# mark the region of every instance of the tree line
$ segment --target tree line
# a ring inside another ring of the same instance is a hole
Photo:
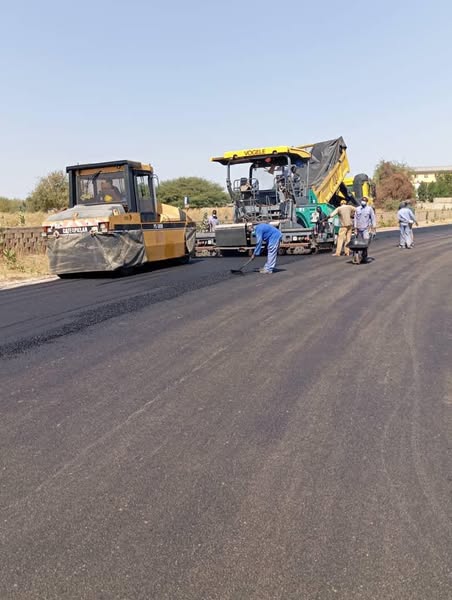
[[[162,202],[182,208],[184,204],[184,198],[188,197],[190,207],[199,208],[215,206],[226,206],[230,201],[229,197],[219,184],[199,177],[180,177],[180,178],[164,181],[159,185],[157,193],[158,199]],[[0,198],[0,212],[17,212],[21,210],[34,211],[41,211],[58,210],[67,207],[69,202],[69,187],[67,175],[64,171],[55,171],[41,178],[29,196],[23,201],[15,199]]]
[[[436,181],[428,183],[422,181],[417,190],[418,198],[423,201],[431,201],[435,198],[452,198],[452,173],[438,173],[436,176]]]
[[[181,177],[161,182],[157,192],[158,197],[161,202],[183,208],[184,204],[184,198],[189,198],[189,207],[200,208],[216,206],[226,206],[230,201],[229,197],[219,184],[200,177]],[[68,206],[69,200],[69,190],[67,174],[63,171],[54,171],[39,179],[31,194],[25,200],[11,199],[0,197],[0,212],[39,211],[59,210]],[[376,185],[377,201],[377,206],[390,207],[403,200],[415,198],[416,192],[413,183],[413,172],[403,163],[382,160],[377,165],[374,172],[373,179]],[[417,191],[417,195],[420,200],[432,200],[436,197],[452,197],[452,174],[438,174],[434,183],[421,183]]]
[[[437,173],[434,182],[421,182],[416,191],[413,183],[414,173],[406,164],[393,161],[380,161],[375,169],[374,178],[377,188],[377,197],[382,202],[408,200],[416,197],[422,201],[432,201],[436,198],[441,198],[452,197],[452,173]]]
[[[15,199],[11,199],[0,195],[0,212],[11,213],[18,212],[26,208],[24,200]]]

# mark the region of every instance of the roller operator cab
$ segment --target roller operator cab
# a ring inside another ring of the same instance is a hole
[[[66,167],[69,178],[69,207],[65,210],[48,216],[43,225],[43,235],[47,240],[47,250],[51,272],[60,275],[72,273],[119,270],[151,262],[176,259],[187,262],[194,252],[196,231],[194,222],[189,219],[185,212],[175,207],[160,203],[156,197],[157,179],[150,165],[131,161],[117,161]]]

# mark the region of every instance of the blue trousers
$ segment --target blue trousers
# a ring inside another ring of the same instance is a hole
[[[267,260],[264,266],[264,269],[272,273],[276,265],[277,256],[280,242],[278,241],[276,244],[272,244],[267,247]]]

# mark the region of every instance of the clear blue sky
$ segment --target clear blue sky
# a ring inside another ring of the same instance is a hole
[[[452,164],[452,4],[449,0],[313,1],[273,2],[266,0],[194,1],[134,1],[98,0],[71,2],[43,0],[35,3],[20,1],[2,4],[0,47],[1,90],[0,95],[0,195],[26,197],[42,174],[76,163],[127,158],[153,163],[161,180],[181,176],[198,175],[223,183],[225,172],[220,166],[208,162],[210,157],[236,148],[309,143],[343,135],[348,145],[352,172],[371,172],[380,158],[403,161],[415,166]]]

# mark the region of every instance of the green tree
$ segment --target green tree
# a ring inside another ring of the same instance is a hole
[[[50,173],[46,176],[41,178],[35,188],[27,199],[27,209],[37,211],[47,211],[53,209],[61,209],[69,205],[69,193],[68,180],[66,174],[62,171],[55,171]]]
[[[426,183],[428,182],[421,182],[417,190],[417,195],[419,200],[432,202],[436,195],[436,183],[434,182]]]
[[[377,185],[377,197],[380,204],[386,201],[400,201],[409,199],[414,197],[415,191],[412,181],[412,173],[406,164],[393,161],[386,161],[382,160],[377,164],[374,174],[374,180]]]
[[[437,195],[437,186],[436,182],[431,182],[427,184],[427,199],[428,201],[433,202],[434,199]]]
[[[219,184],[197,177],[180,177],[180,178],[164,181],[160,185],[157,192],[157,197],[161,202],[174,205],[182,208],[184,203],[184,197],[188,196],[190,207],[198,208],[214,206],[224,206],[230,201],[228,196]]]
[[[436,178],[434,192],[434,197],[441,198],[448,197],[452,197],[452,173],[437,173]]]
[[[430,200],[429,195],[428,184],[425,182],[421,182],[417,190],[417,196],[420,201],[428,201]]]
[[[436,174],[436,179],[437,180],[429,183],[423,182],[419,185],[417,192],[419,200],[429,201],[433,201],[434,198],[447,198],[452,197],[452,173],[440,173]]]
[[[10,199],[6,197],[0,197],[0,212],[4,212],[9,213],[19,212],[24,206],[24,201],[17,199]]]

